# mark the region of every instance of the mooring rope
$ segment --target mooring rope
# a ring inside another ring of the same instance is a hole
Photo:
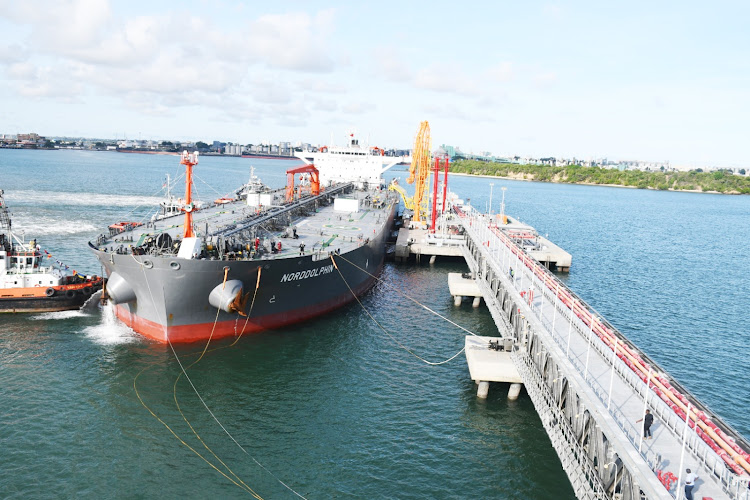
[[[178,410],[197,438],[232,475],[249,490],[253,490],[243,482],[238,477],[204,442],[187,419],[182,411],[176,398],[176,385],[183,373],[186,379],[201,402],[211,416],[233,442],[256,464],[283,486],[300,498],[305,499],[305,497],[297,492],[274,474],[247,451],[231,434],[222,424],[207,405],[202,397],[198,392],[179,358],[169,337],[166,335],[167,341],[181,369],[181,373],[178,377],[173,387],[173,393]],[[188,366],[188,369],[194,366],[197,362],[201,360],[206,353],[233,346],[237,343],[239,337],[232,344],[208,350],[208,347],[212,339],[218,319],[219,313],[217,309],[217,315],[215,319],[211,334],[199,358]],[[252,311],[257,293],[260,283],[261,267],[258,267],[258,276],[256,282],[256,286],[248,315],[244,326],[246,326]],[[144,266],[133,256],[134,260],[141,265],[152,302],[155,306],[155,299],[146,275]],[[224,283],[225,285],[228,273],[228,269],[225,268]],[[210,464],[215,468],[214,464]]]
[[[142,398],[137,387],[137,379],[151,366],[147,366],[136,375],[133,382],[134,390],[138,399],[141,403],[154,418],[167,428],[173,436],[181,442],[185,446],[223,476],[231,482],[242,489],[249,492],[254,497],[259,500],[263,499],[246,485],[238,483],[226,474],[207,459],[199,452],[182,439],[177,433],[148,406]]]
[[[235,478],[237,478],[240,484],[230,478],[220,470],[212,463],[191,447],[181,438],[161,419],[157,416],[145,404],[138,394],[139,399],[149,412],[167,427],[174,436],[200,457],[234,484],[246,490],[259,500],[263,500],[258,494],[243,482],[239,478],[224,462],[220,460],[212,450],[204,443],[202,439],[198,436],[199,441],[210,451]],[[194,392],[208,412],[216,422],[229,437],[233,441],[242,449],[240,445],[222,424],[207,405],[188,375],[168,335],[165,335],[168,344],[182,372],[192,388]],[[154,308],[157,310],[156,302],[148,280],[144,265],[133,256],[134,259],[141,267]],[[178,410],[191,428],[192,428],[178,405]],[[165,320],[165,329],[167,324]],[[134,386],[135,388],[135,379]],[[176,380],[175,387],[177,382]],[[217,317],[218,320],[218,312]]]
[[[377,276],[372,274],[346,258],[339,254],[337,256],[351,265],[375,279],[380,283],[394,290],[406,298],[433,314],[447,322],[473,336],[479,336],[479,335],[461,326],[422,303],[408,295],[398,288],[381,279]]]
[[[183,373],[185,373],[200,361],[201,361],[205,354],[212,339],[218,320],[220,309],[217,307],[217,312],[208,341],[205,346],[198,359],[185,368],[185,371],[178,374],[173,385],[173,397],[177,409],[183,419],[200,443],[220,462],[226,469],[230,473],[247,489],[252,490],[232,470],[204,441],[192,425],[182,410],[177,397],[177,385]],[[226,284],[229,268],[225,266],[224,271],[224,276],[222,284],[222,289],[224,289]]]
[[[240,334],[232,344],[215,348],[210,350],[207,350],[213,336],[218,319],[219,311],[217,308],[217,315],[215,319],[211,334],[199,358],[188,366],[186,370],[197,364],[204,356],[208,352],[213,352],[222,349],[232,347],[239,341],[252,313],[255,300],[260,283],[261,269],[259,265],[255,289],[249,311],[246,318],[245,324]],[[286,488],[300,498],[305,498],[284,482],[274,474],[255,458],[243,447],[238,442],[232,438],[235,443],[254,463],[260,467]],[[181,375],[181,373],[176,380],[173,389],[173,394],[177,408],[199,441],[229,470],[231,470],[213,452],[203,441],[182,412],[177,399],[176,390],[176,385]],[[221,286],[225,286],[229,269],[225,268],[224,280]]]
[[[351,287],[343,275],[336,262],[333,254],[331,256],[332,263],[347,287],[361,307],[364,311],[381,330],[401,348],[409,353],[421,361],[429,365],[434,366],[442,365],[451,361],[460,355],[465,349],[465,347],[463,348],[450,358],[439,362],[433,362],[425,359],[415,353],[407,347],[405,346],[389,333],[387,329],[381,325],[381,324],[367,309]]]

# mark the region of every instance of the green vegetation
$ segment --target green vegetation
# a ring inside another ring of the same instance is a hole
[[[750,178],[733,174],[729,171],[719,170],[705,173],[700,169],[688,171],[659,171],[649,172],[637,170],[623,170],[575,165],[561,167],[542,165],[499,163],[491,163],[474,160],[458,160],[451,164],[451,172],[475,175],[486,175],[502,177],[512,177],[543,182],[558,182],[563,183],[613,185],[644,189],[673,190],[692,190],[709,191],[730,194],[750,194]]]

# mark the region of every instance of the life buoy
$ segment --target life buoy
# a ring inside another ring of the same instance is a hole
[[[45,290],[45,293],[47,297],[51,297],[55,295],[55,289],[51,287],[50,287]]]
[[[76,294],[77,293],[73,290],[67,290],[65,294],[66,297],[69,298],[74,298]]]

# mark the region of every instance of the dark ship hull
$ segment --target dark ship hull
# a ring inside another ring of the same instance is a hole
[[[301,322],[330,312],[352,301],[371,287],[384,262],[386,239],[392,224],[396,204],[392,201],[383,210],[382,223],[357,247],[339,254],[333,247],[330,252],[302,255],[292,255],[282,258],[251,260],[210,260],[112,254],[92,247],[108,275],[117,274],[132,290],[135,299],[115,305],[115,312],[118,318],[135,331],[160,342],[192,342],[248,334]],[[232,280],[241,281],[246,302],[239,312],[227,312],[210,305],[208,297],[216,287]]]

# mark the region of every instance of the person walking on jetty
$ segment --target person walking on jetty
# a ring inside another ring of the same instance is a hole
[[[695,485],[695,480],[697,479],[697,475],[688,468],[686,471],[687,474],[685,478],[685,498],[688,500],[694,500],[693,493],[693,489]]]
[[[646,439],[652,438],[652,434],[650,429],[653,423],[654,418],[649,409],[647,409],[644,418],[638,420],[636,423],[644,421],[643,438]]]

